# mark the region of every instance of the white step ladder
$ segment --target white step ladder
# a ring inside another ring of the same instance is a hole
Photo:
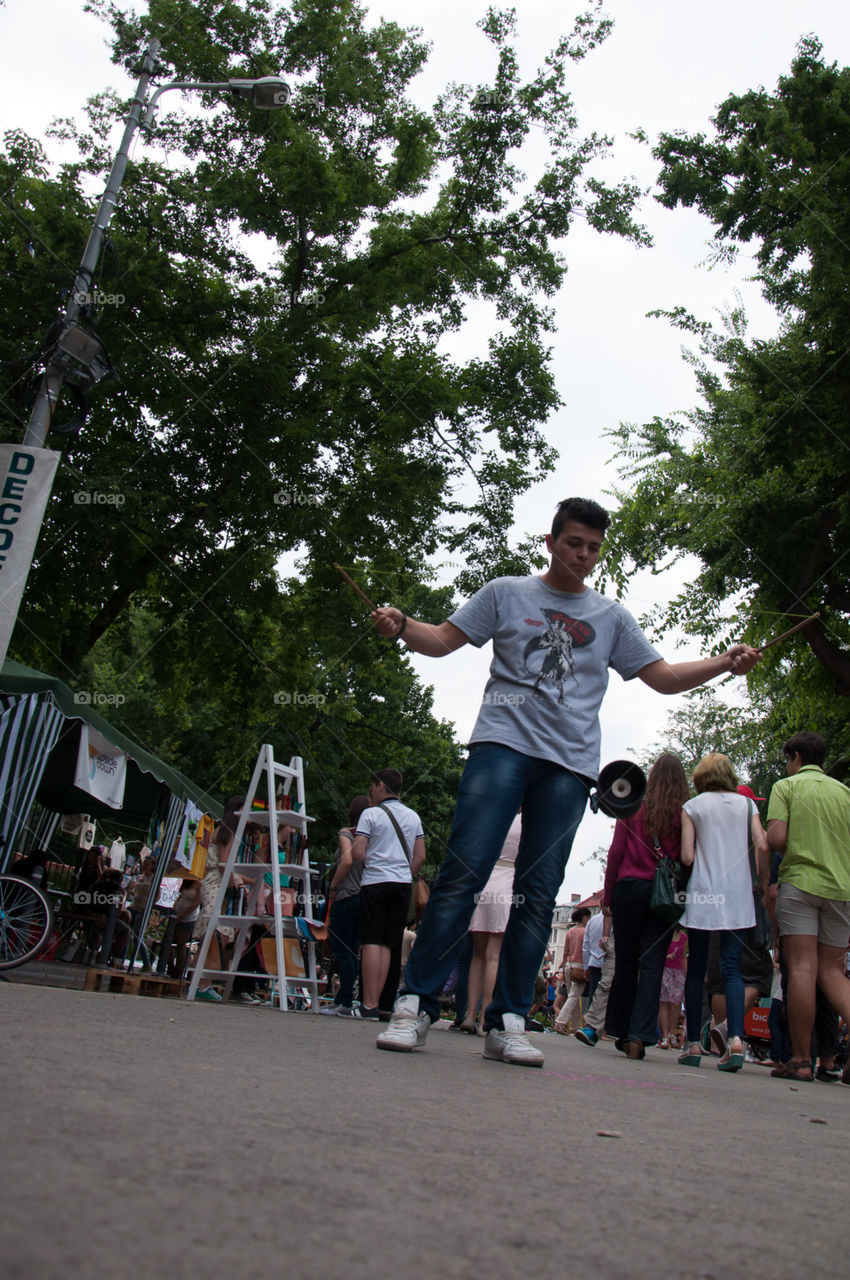
[[[296,886],[305,907],[304,918],[315,927],[321,928],[321,922],[313,919],[310,892],[311,887],[306,825],[315,820],[306,815],[303,764],[301,757],[293,757],[287,766],[275,763],[272,745],[265,744],[261,748],[222,875],[216,903],[198,953],[186,999],[194,999],[201,977],[210,977],[224,982],[224,998],[229,999],[240,960],[249,942],[252,925],[273,926],[277,974],[274,979],[275,1002],[282,1012],[288,1009],[287,995],[289,987],[309,989],[312,1013],[318,1012],[319,996],[314,937],[308,928],[301,933],[296,917],[284,916],[281,909],[279,875],[287,875]],[[269,828],[269,862],[243,862],[237,860],[247,824]],[[225,970],[206,968],[206,961],[216,930],[222,927],[235,930],[235,944],[229,968]],[[234,872],[251,883],[244,906],[244,915],[224,914],[224,904]],[[278,830],[281,825],[291,826],[300,834],[299,861],[278,863]],[[307,971],[304,975],[287,974],[285,940],[295,938],[306,944]],[[272,875],[273,916],[264,913],[265,875]],[[261,788],[264,779],[267,809],[252,809],[253,805]],[[293,784],[292,808],[279,808],[278,783],[281,787],[281,798],[289,796]]]

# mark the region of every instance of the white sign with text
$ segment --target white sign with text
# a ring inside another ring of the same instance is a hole
[[[113,809],[121,809],[123,805],[127,760],[126,754],[118,750],[88,724],[83,724],[78,751],[74,785]]]
[[[0,666],[5,659],[17,616],[60,456],[57,451],[0,443]]]

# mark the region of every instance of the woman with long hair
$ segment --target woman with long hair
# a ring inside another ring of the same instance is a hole
[[[616,966],[608,1001],[605,1026],[607,1033],[615,1038],[617,1049],[633,1059],[644,1058],[646,1045],[656,1045],[662,978],[673,926],[662,922],[650,912],[652,884],[659,856],[680,860],[682,806],[690,797],[686,775],[678,757],[665,751],[650,770],[643,806],[633,817],[618,820],[608,857],[602,903],[604,911],[612,916],[616,946]]]
[[[750,847],[751,841],[756,859],[769,857],[766,837],[755,804],[737,791],[738,781],[728,756],[711,752],[699,763],[692,777],[697,796],[685,804],[682,817],[681,861],[693,866],[686,909],[681,924],[687,930],[689,947],[685,999],[688,1046],[679,1057],[679,1064],[700,1067],[702,1056],[699,1043],[702,1020],[704,983],[712,934],[718,934],[720,968],[724,985],[728,1029],[725,1051],[717,1065],[721,1071],[734,1072],[743,1067],[745,988],[741,964],[744,932],[755,924]]]

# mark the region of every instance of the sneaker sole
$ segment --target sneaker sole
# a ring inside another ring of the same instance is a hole
[[[544,1060],[532,1061],[525,1059],[506,1057],[490,1053],[484,1051],[482,1055],[484,1059],[492,1061],[502,1062],[511,1065],[515,1065],[529,1067],[542,1068],[544,1064]]]
[[[422,1046],[418,1045],[408,1045],[384,1043],[376,1040],[376,1047],[381,1050],[407,1053],[411,1053]]]

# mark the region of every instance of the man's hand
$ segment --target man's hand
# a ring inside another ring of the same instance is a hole
[[[761,651],[745,644],[738,644],[733,646],[727,651],[727,655],[733,660],[730,670],[733,675],[747,675],[762,658]]]
[[[375,628],[379,634],[387,638],[394,638],[398,636],[401,630],[405,615],[400,609],[393,607],[384,607],[373,611],[371,615]]]
[[[392,639],[400,637],[408,648],[425,656],[443,657],[468,643],[468,638],[461,630],[448,620],[440,624],[432,624],[419,621],[404,614],[402,610],[389,606],[373,610],[371,617],[376,630],[382,636]]]

